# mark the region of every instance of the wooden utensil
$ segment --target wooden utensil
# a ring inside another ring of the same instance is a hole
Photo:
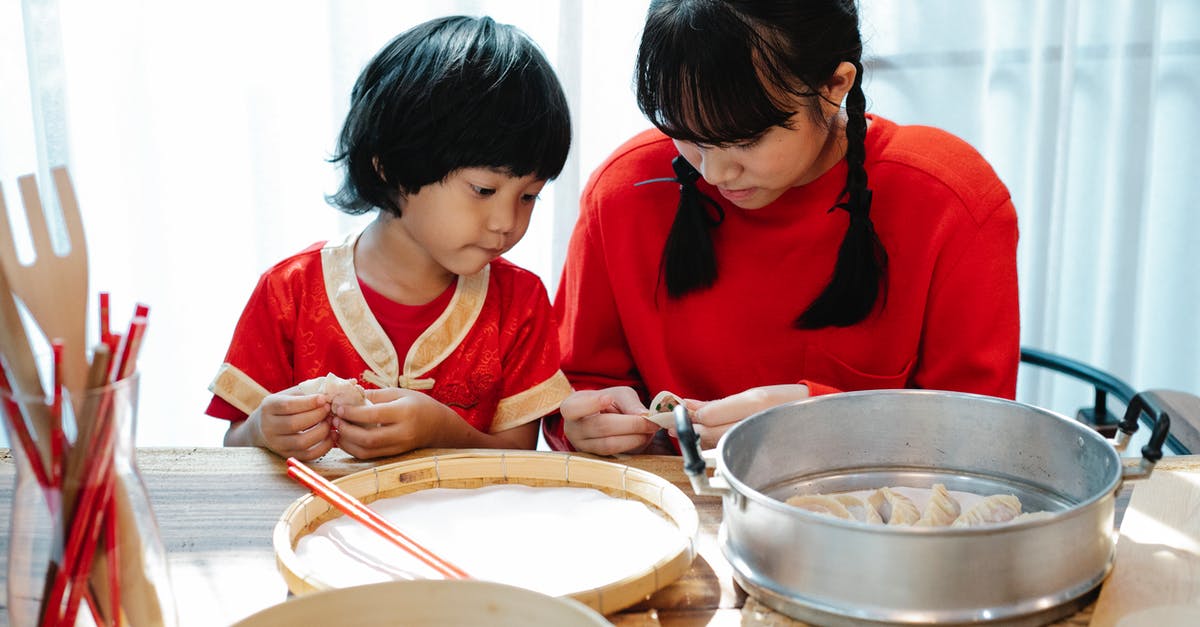
[[[66,167],[56,167],[52,172],[70,248],[63,256],[56,253],[51,242],[42,201],[34,175],[19,176],[18,181],[31,239],[36,256],[32,264],[23,266],[18,260],[11,226],[6,213],[0,221],[0,260],[12,291],[23,303],[48,339],[61,338],[64,343],[64,379],[73,399],[80,399],[86,384],[88,365],[86,351],[86,320],[88,285],[87,247],[76,197]]]
[[[14,397],[22,402],[22,409],[29,420],[41,458],[45,464],[43,471],[49,475],[49,452],[50,434],[49,415],[43,400],[46,394],[39,377],[38,368],[25,328],[19,316],[9,279],[9,257],[15,258],[15,251],[9,234],[7,247],[2,239],[0,242],[0,277],[0,357]],[[0,230],[8,234],[10,227],[2,189],[0,189]]]

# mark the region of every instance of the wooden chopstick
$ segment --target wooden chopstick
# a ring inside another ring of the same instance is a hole
[[[375,511],[318,474],[294,457],[287,458],[289,476],[307,487],[316,495],[325,500],[351,518],[361,523],[395,545],[404,550],[449,579],[470,579],[469,575],[461,569],[433,553],[404,534]]]

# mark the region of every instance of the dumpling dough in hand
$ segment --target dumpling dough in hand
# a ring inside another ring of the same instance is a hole
[[[647,419],[665,429],[669,429],[675,427],[675,422],[673,410],[676,406],[683,404],[683,400],[679,396],[667,391],[662,391],[655,396],[650,403]]]
[[[920,519],[920,513],[915,504],[906,496],[896,493],[886,486],[875,491],[868,499],[868,503],[875,508],[884,522],[889,525],[912,525]]]
[[[1012,495],[993,495],[983,499],[969,510],[960,515],[951,525],[955,527],[983,525],[984,524],[1006,522],[1012,520],[1021,514],[1021,504],[1018,498]]]
[[[944,526],[952,524],[961,513],[961,506],[949,493],[943,484],[934,484],[932,488],[932,494],[920,518],[914,526]]]
[[[366,405],[371,404],[366,397],[365,390],[353,379],[344,379],[330,373],[325,376],[316,378],[303,382],[298,385],[299,390],[305,394],[325,394],[329,396],[331,404],[336,405],[349,406]]]

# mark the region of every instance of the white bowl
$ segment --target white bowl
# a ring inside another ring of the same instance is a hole
[[[538,625],[552,625],[564,627],[594,627],[611,625],[604,617],[578,601],[564,597],[553,597],[518,587],[486,581],[413,580],[388,582],[322,591],[300,596],[258,612],[236,623],[233,627],[294,627],[298,625],[338,625],[342,627],[380,627],[394,625],[410,627],[433,627],[469,625],[496,627]]]

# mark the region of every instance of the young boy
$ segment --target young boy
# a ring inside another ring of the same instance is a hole
[[[535,44],[518,29],[483,18],[458,17],[434,19],[399,35],[376,55],[357,79],[335,158],[346,169],[342,188],[328,200],[350,215],[379,210],[366,229],[342,242],[317,244],[275,265],[262,276],[239,321],[225,361],[209,388],[215,394],[206,413],[232,421],[224,439],[227,446],[259,446],[306,461],[320,457],[336,445],[359,459],[395,455],[420,447],[534,448],[540,417],[555,410],[571,389],[559,366],[555,327],[545,289],[537,276],[500,258],[524,236],[539,191],[562,170],[571,141],[567,102],[552,68]],[[355,381],[367,389],[364,395],[312,391],[314,380],[329,374]]]

